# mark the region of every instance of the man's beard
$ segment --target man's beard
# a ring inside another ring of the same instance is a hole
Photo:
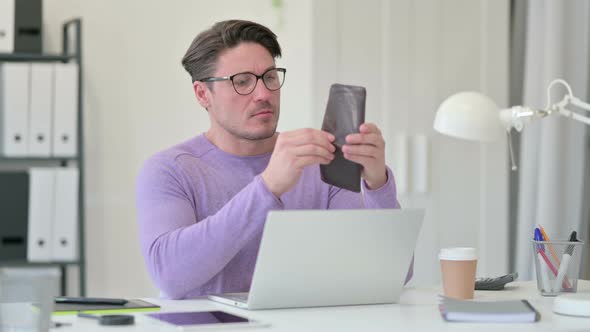
[[[251,114],[252,116],[262,109],[273,109],[273,115],[276,116],[274,126],[267,131],[260,133],[254,133],[243,131],[239,128],[227,127],[224,126],[225,130],[234,136],[242,139],[254,141],[267,139],[272,137],[276,132],[277,127],[280,113],[280,108],[278,107],[274,108],[270,103],[265,103],[254,110]]]
[[[230,133],[235,136],[244,139],[254,141],[267,139],[272,137],[276,132],[277,123],[275,123],[275,125],[272,129],[267,132],[259,133],[237,132],[232,129],[229,130]]]

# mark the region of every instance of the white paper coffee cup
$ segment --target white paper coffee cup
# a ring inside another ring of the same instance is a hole
[[[462,247],[456,248],[442,248],[439,254],[439,259],[444,260],[477,260],[476,248]]]
[[[472,299],[474,296],[474,289],[477,261],[477,257],[475,248],[442,248],[439,254],[443,285],[444,294],[449,297],[459,299]]]

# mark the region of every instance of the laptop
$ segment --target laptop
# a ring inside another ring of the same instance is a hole
[[[249,293],[236,293],[209,295],[210,300],[251,310],[266,309],[350,305],[394,303],[398,301],[412,258],[415,246],[424,216],[424,209],[363,209],[359,210],[294,210],[272,211],[268,213]]]

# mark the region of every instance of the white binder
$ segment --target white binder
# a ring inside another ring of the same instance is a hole
[[[31,262],[44,262],[51,261],[52,257],[52,236],[54,209],[54,197],[55,189],[54,185],[55,179],[55,172],[53,168],[31,168],[29,171],[29,194],[28,219],[27,260]]]
[[[26,63],[0,63],[0,150],[0,154],[7,157],[22,157],[27,155],[29,99],[29,83],[30,65]]]
[[[51,154],[51,128],[53,101],[53,81],[54,65],[50,63],[32,63],[31,68],[30,112],[28,147],[28,155],[38,157],[49,157]]]
[[[15,0],[0,0],[0,53],[11,53],[14,51],[15,21]]]
[[[78,97],[78,65],[75,63],[55,63],[54,95],[53,124],[53,138],[52,143],[53,147],[52,151],[54,156],[59,157],[72,157],[77,155],[77,119]]]
[[[53,261],[74,261],[78,259],[77,251],[78,245],[78,197],[79,173],[77,168],[60,168],[55,170],[55,211],[53,215],[54,227],[53,229],[52,250]]]

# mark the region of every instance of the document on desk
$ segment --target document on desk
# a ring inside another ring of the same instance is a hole
[[[491,322],[504,323],[535,322],[540,320],[540,313],[526,300],[519,300],[484,302],[451,299],[451,298],[441,296],[440,300],[439,309],[443,318],[447,321],[466,322],[484,322],[489,323]]]

